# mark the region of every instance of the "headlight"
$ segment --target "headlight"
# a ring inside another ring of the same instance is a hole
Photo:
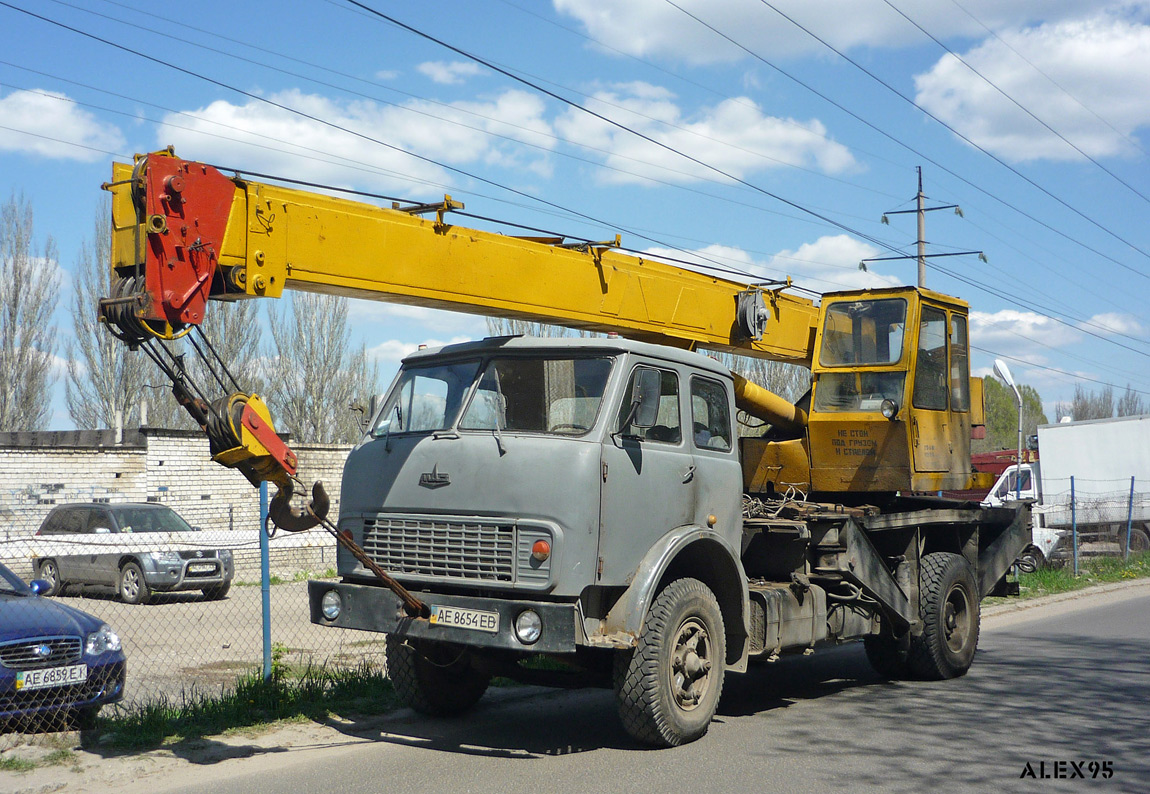
[[[107,625],[102,625],[97,631],[88,635],[86,639],[86,653],[89,655],[98,655],[108,652],[119,651],[121,648],[121,641],[117,634]]]
[[[892,421],[896,416],[898,412],[898,405],[892,400],[888,399],[884,399],[880,406],[880,411],[885,418]]]
[[[321,611],[323,615],[327,620],[332,621],[338,617],[342,609],[342,600],[340,594],[335,590],[328,590],[323,595],[321,599]]]
[[[524,644],[533,644],[538,640],[541,634],[541,618],[534,610],[528,609],[520,613],[516,619],[515,624],[515,632],[518,639]]]
[[[181,560],[179,553],[175,551],[161,551],[157,552],[152,552],[151,556],[157,564],[166,565],[176,565],[180,564]]]

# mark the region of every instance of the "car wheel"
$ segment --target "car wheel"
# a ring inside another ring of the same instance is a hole
[[[673,581],[660,592],[650,609],[640,633],[638,647],[632,652],[617,652],[614,684],[619,715],[626,731],[637,740],[655,746],[675,746],[696,740],[706,733],[718,704],[723,684],[725,657],[725,632],[721,610],[712,591],[698,579],[684,578]]]
[[[980,615],[978,588],[971,566],[960,554],[936,552],[923,556],[920,566],[920,592],[922,603],[923,634],[912,639],[908,659],[910,670],[923,680],[938,680],[959,677],[967,672],[975,654],[979,637]]]
[[[1047,566],[1047,562],[1045,556],[1041,550],[1034,546],[1029,546],[1016,561],[1020,572],[1027,573],[1032,573]]]
[[[122,600],[129,604],[140,604],[146,602],[151,594],[140,567],[136,562],[130,561],[124,565],[120,572],[119,587],[119,593]]]
[[[49,588],[41,594],[45,596],[53,596],[57,595],[62,591],[64,584],[60,578],[57,563],[51,559],[46,559],[39,562],[37,569],[37,578],[44,580],[49,584]]]
[[[225,598],[230,589],[230,582],[226,582],[222,584],[210,587],[206,587],[202,589],[205,600],[221,600]]]

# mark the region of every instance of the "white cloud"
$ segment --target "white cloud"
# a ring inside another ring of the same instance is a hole
[[[467,78],[479,75],[482,71],[478,64],[471,62],[449,62],[433,61],[419,64],[417,70],[438,84],[451,85],[462,84]]]
[[[289,175],[304,180],[398,192],[420,198],[442,192],[442,188],[425,183],[454,183],[458,178],[436,165],[403,153],[408,150],[443,163],[460,166],[492,159],[503,164],[531,169],[545,154],[525,154],[511,142],[492,137],[489,132],[545,147],[552,142],[542,100],[520,91],[507,91],[487,101],[458,103],[449,108],[411,100],[403,107],[387,106],[368,101],[339,101],[294,90],[271,95],[270,100],[360,134],[352,134],[254,99],[238,106],[221,100],[187,113],[197,118],[168,113],[156,132],[159,144],[175,143],[178,152],[200,159],[226,164],[241,163],[250,170]],[[404,152],[383,146],[370,139],[383,140]]]
[[[393,80],[399,76],[400,72],[396,70],[380,70],[375,73],[374,77],[379,80],[386,81]]]
[[[1035,313],[1008,309],[992,313],[970,311],[970,331],[972,344],[1002,351],[1038,364],[1045,360],[1036,358],[1037,351],[1066,346],[1083,338],[1080,332],[1049,317]]]
[[[713,245],[690,252],[659,248],[649,249],[646,253],[653,256],[680,261],[672,263],[681,266],[683,260],[699,263],[706,272],[713,272],[716,265],[731,268],[746,274],[749,279],[782,280],[791,275],[795,284],[822,292],[836,290],[897,286],[900,282],[897,278],[870,271],[859,271],[858,266],[859,260],[877,255],[876,248],[844,235],[823,236],[812,243],[804,244],[794,251],[784,250],[765,261],[757,260],[746,250],[729,246]]]
[[[125,140],[117,127],[100,121],[92,114],[81,108],[64,94],[56,92],[18,90],[0,99],[0,116],[4,126],[23,132],[0,129],[0,150],[28,153],[52,159],[64,159],[91,162],[106,157],[105,152],[120,153],[125,146]]]
[[[1150,124],[1150,25],[1104,14],[1025,29],[999,32],[1002,40],[988,40],[961,57],[1018,102],[1094,158],[1136,152],[1127,139],[1137,128]],[[1082,157],[951,55],[945,55],[929,72],[916,76],[917,101],[977,144],[1014,162],[1042,159],[1073,160]],[[1045,75],[1023,62],[1019,53]]]
[[[1093,332],[1098,332],[1118,334],[1129,336],[1142,337],[1146,335],[1146,328],[1139,322],[1137,318],[1128,314],[1115,313],[1111,312],[1098,314],[1091,317],[1088,323],[1079,325]]]
[[[827,138],[825,126],[817,120],[802,122],[765,115],[749,98],[728,99],[686,118],[671,91],[643,82],[632,82],[596,92],[585,106],[674,149],[741,179],[755,172],[786,165],[808,166],[830,173],[840,173],[857,165],[847,148]],[[610,183],[642,183],[650,179],[685,182],[717,178],[714,171],[573,108],[555,120],[555,128],[570,142],[606,153],[605,165],[614,170],[601,173],[599,178]]]
[[[580,21],[591,37],[618,51],[641,57],[656,57],[690,63],[711,63],[746,59],[750,56],[664,0],[630,0],[624,3],[606,3],[601,0],[552,0],[556,9]],[[890,8],[876,0],[774,0],[771,4],[840,50],[864,47],[921,46],[924,36]],[[770,60],[809,54],[827,55],[829,50],[764,4],[738,0],[679,0],[676,4],[747,48]],[[1065,18],[1105,4],[1095,0],[964,0],[963,5],[972,15],[995,30]],[[912,4],[897,4],[925,28],[941,36],[985,36],[985,30],[949,0],[917,0]]]

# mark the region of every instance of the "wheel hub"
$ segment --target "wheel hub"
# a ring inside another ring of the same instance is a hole
[[[713,666],[712,647],[708,633],[702,622],[694,618],[685,621],[676,633],[670,673],[671,688],[676,704],[684,710],[692,710],[702,701],[711,683],[710,672]]]

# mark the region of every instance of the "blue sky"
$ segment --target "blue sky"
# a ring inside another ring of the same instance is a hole
[[[111,160],[173,144],[181,157],[426,201],[450,193],[472,212],[597,240],[621,234],[628,247],[705,253],[760,278],[785,278],[814,291],[915,282],[915,262],[880,262],[860,272],[860,259],[914,251],[915,217],[882,213],[912,208],[919,165],[929,204],[960,204],[964,214],[930,213],[926,233],[930,252],[984,251],[989,260],[946,256],[927,272],[927,285],[971,302],[975,374],[987,374],[996,355],[1006,358],[1017,379],[1040,390],[1052,419],[1054,402],[1069,401],[1075,386],[1130,385],[1150,396],[1150,223],[1150,3],[1067,0],[641,0],[499,0],[413,4],[367,0],[364,4],[755,186],[740,185],[341,0],[271,3],[3,0],[0,10],[0,198],[23,192],[34,208],[38,234],[58,241],[63,279],[57,319],[61,341],[71,336],[71,276],[81,242],[91,237]],[[378,360],[386,384],[402,355],[418,346],[485,336],[480,318],[358,301],[352,307],[354,334]],[[459,170],[604,221],[598,225],[467,176]],[[395,147],[389,148],[261,102],[264,97]],[[71,426],[59,395],[52,427]]]

